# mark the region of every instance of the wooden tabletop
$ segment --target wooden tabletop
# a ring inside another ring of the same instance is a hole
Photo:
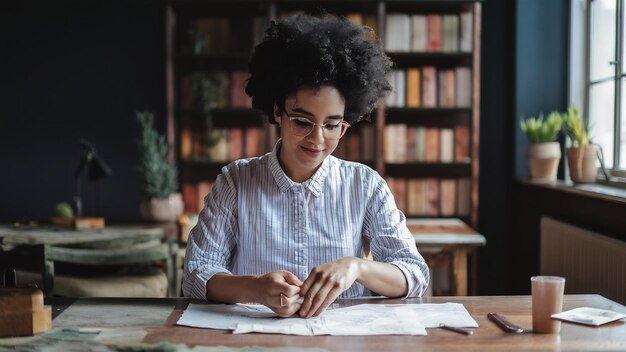
[[[486,240],[484,236],[480,234],[459,219],[431,219],[426,218],[422,219],[407,219],[406,223],[414,238],[418,246],[431,245],[455,245],[482,246],[486,244]]]
[[[131,240],[140,242],[144,242],[150,240],[163,238],[164,232],[162,228],[154,226],[118,226],[108,227],[101,229],[76,229],[53,226],[29,226],[17,227],[0,225],[0,244],[7,245],[72,245],[90,243],[105,243],[118,240]]]
[[[403,301],[395,299],[341,300],[336,303],[344,306],[366,303],[388,303],[409,304],[454,302],[463,304],[480,326],[470,337],[439,329],[427,329],[428,336],[316,336],[312,337],[270,334],[254,334],[234,335],[229,331],[193,328],[174,325],[191,299],[79,299],[53,321],[53,327],[98,327],[123,329],[127,334],[134,329],[144,331],[134,342],[155,343],[161,342],[182,343],[189,345],[220,345],[234,347],[254,346],[271,347],[314,347],[332,351],[402,351],[406,350],[463,351],[516,350],[524,351],[551,350],[626,350],[626,325],[623,320],[596,327],[590,327],[563,322],[560,334],[506,334],[487,319],[486,314],[494,311],[503,315],[513,322],[524,327],[531,327],[531,296],[493,296],[489,297],[441,297],[408,299]],[[597,295],[565,295],[564,310],[585,306],[607,309],[626,313],[626,307]],[[63,303],[52,300],[53,308],[60,309]]]

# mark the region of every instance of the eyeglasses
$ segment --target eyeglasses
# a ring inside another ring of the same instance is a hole
[[[291,123],[292,129],[293,134],[297,136],[308,136],[313,130],[316,125],[322,127],[323,136],[325,139],[334,140],[340,139],[343,136],[350,125],[348,122],[344,121],[337,123],[333,123],[327,122],[323,124],[318,124],[306,118],[302,117],[290,117],[288,116]]]

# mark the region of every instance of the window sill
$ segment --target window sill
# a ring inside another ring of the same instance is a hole
[[[603,183],[579,184],[575,184],[570,181],[565,181],[559,180],[554,183],[539,183],[526,179],[521,182],[532,185],[581,195],[614,202],[621,204],[626,204],[626,189]]]

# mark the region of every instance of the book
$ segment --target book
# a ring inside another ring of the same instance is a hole
[[[440,136],[439,129],[434,127],[427,127],[425,130],[425,141],[424,162],[440,162]]]
[[[469,127],[460,125],[455,127],[454,134],[454,161],[461,163],[467,163],[471,162],[471,159],[469,153],[470,136]]]
[[[213,181],[207,181],[209,180],[205,181],[201,181],[196,184],[196,188],[197,192],[196,199],[197,204],[196,207],[197,210],[194,212],[200,212],[204,207],[204,201],[205,197],[209,194],[211,190],[213,185]]]
[[[181,191],[183,197],[184,209],[185,212],[193,212],[195,213],[199,211],[198,207],[197,194],[196,184],[187,182],[182,184]]]
[[[456,15],[442,15],[442,52],[457,52],[459,49],[458,43],[459,39],[459,17]]]
[[[454,160],[454,151],[455,153],[454,144],[454,130],[450,128],[441,128],[440,131],[440,161],[443,163],[452,163]]]
[[[436,68],[432,66],[426,66],[422,68],[422,98],[421,103],[422,107],[428,108],[437,107],[437,77]]]
[[[448,108],[454,107],[455,103],[455,82],[454,71],[450,69],[443,69],[438,72],[438,106]]]
[[[429,52],[440,52],[442,49],[442,16],[438,14],[427,14],[428,30],[428,48],[427,48]]]
[[[455,70],[456,81],[455,88],[455,106],[462,108],[467,108],[471,107],[472,103],[472,89],[471,72],[470,68],[466,67],[457,67]]]
[[[426,185],[423,179],[409,179],[407,182],[407,214],[419,216],[426,214],[427,195],[426,190]]]
[[[396,13],[391,13],[386,15],[385,40],[385,50],[391,52],[410,52],[411,42],[410,36],[411,30],[410,28],[411,24],[410,16],[406,14]]]
[[[261,139],[262,133],[262,129],[258,128],[248,128],[245,130],[244,153],[244,157],[249,158],[259,156],[262,149],[262,143]]]
[[[409,162],[415,162],[416,160],[416,146],[415,148],[416,140],[416,127],[414,126],[407,126],[406,129],[406,161]]]
[[[467,178],[457,179],[457,204],[456,215],[460,217],[469,217],[471,214],[471,179]]]
[[[250,75],[248,72],[241,70],[238,70],[231,72],[230,77],[229,87],[230,99],[230,107],[237,107],[252,108],[252,100],[245,92],[245,87],[248,79]]]
[[[229,160],[237,160],[243,158],[243,147],[244,141],[243,136],[243,132],[241,128],[231,128],[229,132],[230,136],[229,137],[230,143]]]
[[[406,155],[407,157],[407,141],[406,143],[407,125],[405,124],[396,124],[394,127],[394,133],[393,138],[391,141],[393,149],[395,154],[394,158],[394,162],[399,163],[405,163],[407,160]]]
[[[420,70],[417,68],[409,68],[406,72],[406,87],[407,85],[406,94],[406,107],[420,107],[421,103],[421,87]]]
[[[424,180],[426,187],[425,185],[427,195],[426,198],[427,201],[426,206],[426,215],[431,216],[439,216],[440,210],[440,184],[438,179],[429,178]]]
[[[360,131],[361,135],[362,157],[362,161],[369,162],[373,162],[376,158],[376,132],[375,127],[371,124],[366,122],[362,122],[361,130]]]
[[[396,96],[395,107],[405,107],[406,103],[406,74],[405,70],[394,70],[395,76],[396,92]]]
[[[215,141],[213,145],[207,147],[207,154],[211,161],[218,162],[224,162],[229,161],[230,155],[229,148],[230,150],[230,131],[227,129],[218,129],[214,128],[214,129],[207,131],[208,139]]]
[[[422,126],[417,126],[415,129],[415,151],[414,153],[416,162],[421,162],[425,161],[426,139],[426,128]]]
[[[473,17],[471,12],[465,12],[460,15],[460,27],[459,48],[461,52],[471,52],[473,44],[472,45],[473,31]]]
[[[426,52],[428,47],[428,23],[426,15],[411,15],[411,27],[412,32],[411,41],[411,50],[414,52]]]
[[[442,179],[440,187],[440,214],[443,216],[454,216],[456,209],[456,201],[457,197],[456,190],[456,181],[453,179]]]
[[[386,177],[386,181],[389,188],[394,198],[397,208],[403,212],[407,211],[406,210],[406,180],[398,178],[390,177]]]

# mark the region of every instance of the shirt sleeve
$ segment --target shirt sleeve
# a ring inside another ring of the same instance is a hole
[[[417,296],[421,296],[427,289],[429,281],[429,270],[425,261],[418,251],[414,239],[406,225],[406,217],[397,207],[390,189],[382,178],[376,177],[374,190],[369,200],[365,215],[364,232],[370,243],[370,249],[374,260],[392,264],[399,268],[404,275],[408,286],[408,292],[404,298]]]
[[[183,283],[182,288],[184,297],[206,299],[206,282],[217,273],[232,273],[228,269],[233,254],[236,249],[237,237],[237,196],[235,184],[227,167],[222,168],[222,174],[218,176],[212,190],[204,199],[204,207],[200,213],[197,225],[191,230],[185,253]]]

